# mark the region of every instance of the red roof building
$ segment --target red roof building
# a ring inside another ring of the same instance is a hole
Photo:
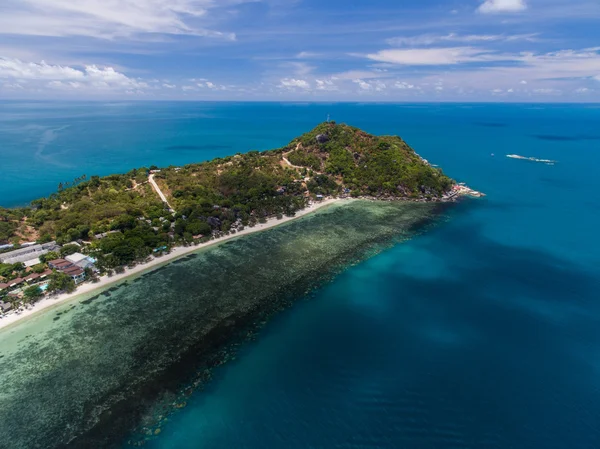
[[[20,284],[24,282],[24,279],[20,278],[15,278],[17,279],[10,280],[8,283],[10,287],[12,287]]]

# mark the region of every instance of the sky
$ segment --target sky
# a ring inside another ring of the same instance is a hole
[[[0,0],[0,99],[108,99],[244,101],[376,101],[417,102],[421,101],[600,102],[600,0],[147,0]]]

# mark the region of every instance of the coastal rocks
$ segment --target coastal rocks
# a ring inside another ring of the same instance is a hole
[[[316,139],[317,143],[322,144],[324,144],[329,141],[329,136],[326,134],[320,134],[316,136]]]

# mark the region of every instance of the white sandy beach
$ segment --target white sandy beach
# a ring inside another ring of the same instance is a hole
[[[133,275],[150,271],[171,261],[209,246],[241,236],[266,230],[301,217],[334,203],[344,201],[353,201],[349,199],[331,198],[311,205],[304,209],[299,211],[292,217],[285,216],[281,219],[271,218],[265,223],[259,223],[253,227],[247,227],[243,230],[231,235],[224,236],[195,246],[173,248],[170,253],[153,259],[149,263],[140,264],[130,269],[126,267],[125,272],[109,277],[105,276],[101,277],[99,282],[81,284],[74,293],[48,296],[31,306],[19,312],[11,312],[0,319],[0,331],[26,318],[39,313],[47,309],[75,298],[79,296],[103,289],[113,284],[120,282]]]

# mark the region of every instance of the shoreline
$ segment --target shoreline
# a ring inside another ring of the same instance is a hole
[[[152,271],[177,259],[199,250],[242,236],[267,230],[305,216],[322,208],[337,203],[354,201],[354,199],[346,198],[330,198],[317,203],[313,203],[304,209],[297,211],[295,215],[291,217],[285,216],[281,219],[273,218],[268,219],[266,223],[259,223],[252,227],[246,227],[244,230],[199,244],[186,247],[180,246],[173,248],[169,254],[153,259],[146,263],[139,264],[132,268],[125,268],[124,272],[109,277],[106,275],[101,277],[99,282],[93,283],[86,282],[80,286],[73,293],[65,293],[54,296],[45,297],[33,305],[18,313],[13,311],[0,319],[0,332],[7,330],[26,319],[32,318],[49,309],[80,297],[106,288],[114,284],[121,282],[134,275]]]

